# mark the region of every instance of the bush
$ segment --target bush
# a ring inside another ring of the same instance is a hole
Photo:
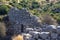
[[[60,24],[60,19],[57,19],[58,24]]]
[[[60,13],[56,13],[53,17],[55,18],[53,19],[56,19],[58,24],[60,24]]]
[[[0,15],[4,15],[8,13],[9,7],[6,5],[0,5]]]
[[[60,13],[60,8],[56,8],[51,10],[53,11],[51,12],[56,13]]]
[[[13,3],[9,3],[9,5],[14,6]]]
[[[57,3],[51,6],[51,12],[54,13],[60,13],[60,3]]]
[[[32,9],[37,8],[39,8],[41,6],[37,3],[39,2],[32,2],[32,7],[31,5]]]
[[[43,23],[50,25],[57,25],[57,24],[56,20],[49,15],[50,14],[46,14],[41,17],[43,17],[42,22]]]
[[[22,1],[18,4],[25,8],[28,7],[28,2]]]

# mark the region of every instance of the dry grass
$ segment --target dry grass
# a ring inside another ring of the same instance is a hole
[[[57,25],[57,21],[53,18],[51,18],[53,17],[48,14],[44,14],[43,16],[42,14],[42,23],[48,24],[51,25]]]
[[[6,34],[6,28],[4,23],[2,22],[0,22],[0,36],[4,37]]]

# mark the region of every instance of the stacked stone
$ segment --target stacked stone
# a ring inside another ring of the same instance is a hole
[[[38,23],[39,18],[34,15],[32,15],[28,12],[26,11],[28,10],[22,9],[20,10],[16,8],[12,8],[9,12],[8,14],[9,18],[9,20],[11,23],[10,27],[8,28],[12,28],[8,30],[12,30],[13,29],[14,34],[18,34],[22,33],[21,30],[22,32],[21,27],[23,29],[26,34],[21,34],[23,35],[25,40],[60,40],[60,26],[48,25],[44,27],[44,26],[40,28],[41,25],[39,21]],[[32,28],[33,27],[39,27],[37,28]],[[29,28],[30,26],[31,28]],[[27,27],[28,27],[28,28],[27,29]]]
[[[22,9],[20,10],[14,7],[12,8],[11,9],[8,14],[9,18],[9,20],[11,23],[10,27],[12,24],[12,28],[16,31],[14,31],[15,34],[19,33],[17,34],[21,33],[22,30],[20,29],[23,29],[24,26],[24,31],[26,27],[36,27],[36,26],[40,27],[42,25],[38,22],[39,18],[38,17],[30,14],[26,9]],[[22,26],[23,24],[23,28]]]
[[[35,28],[31,28],[31,30],[29,32],[30,35],[32,35],[32,37],[29,38],[29,40],[60,40],[60,26],[57,26],[57,27],[53,25],[49,25],[47,27],[43,27],[42,30],[43,30],[43,28],[45,28],[44,30],[46,31],[41,31],[40,32],[35,30]],[[49,30],[48,28],[50,28]],[[33,30],[32,29],[33,29]],[[31,31],[32,30],[32,31]]]

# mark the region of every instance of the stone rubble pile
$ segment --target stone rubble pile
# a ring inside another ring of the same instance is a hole
[[[48,26],[40,28],[36,29],[38,28],[26,28],[26,33],[24,34],[26,35],[22,34],[24,37],[24,40],[60,40],[60,26],[57,26],[57,27],[53,25],[48,25]],[[40,31],[40,29],[41,29],[41,30]],[[43,31],[43,29],[44,29],[44,30]],[[39,30],[39,31],[38,32],[38,30]],[[27,31],[28,31],[28,32],[27,33]]]
[[[14,30],[14,34],[20,34],[21,32],[24,32],[24,31],[26,27],[35,27],[38,26],[39,27],[41,26],[41,23],[39,21],[41,21],[37,16],[33,15],[26,10],[26,9],[22,9],[20,10],[14,7],[10,9],[10,11],[8,12],[9,21],[11,24],[9,28],[10,31],[11,29]],[[39,21],[38,20],[39,20]],[[8,29],[8,28],[7,28]]]
[[[22,33],[22,35],[24,36],[24,40],[60,40],[60,26],[48,25],[47,26],[42,26],[38,17],[34,15],[31,15],[30,13],[23,9],[22,10],[20,10],[16,8],[11,8],[11,10],[9,11],[8,16],[9,17],[9,22],[11,22],[11,24],[10,27],[9,26],[7,30],[8,30],[9,33],[9,30],[12,30],[12,31],[10,31],[10,34],[21,34]],[[10,29],[8,30],[8,29]],[[39,21],[38,20],[39,20]],[[11,32],[12,32],[12,33]]]

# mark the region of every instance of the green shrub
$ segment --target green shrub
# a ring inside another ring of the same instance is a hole
[[[60,19],[57,19],[58,24],[60,24]]]
[[[13,3],[9,3],[9,5],[14,6]]]
[[[22,1],[18,4],[25,8],[28,6],[28,2]]]
[[[32,9],[36,8],[39,8],[40,6],[38,2],[32,2],[32,7],[31,5]]]
[[[57,14],[54,14],[53,18],[56,19],[58,24],[60,24],[60,13],[55,13]]]
[[[0,5],[0,15],[4,15],[8,13],[9,7],[6,5]]]

